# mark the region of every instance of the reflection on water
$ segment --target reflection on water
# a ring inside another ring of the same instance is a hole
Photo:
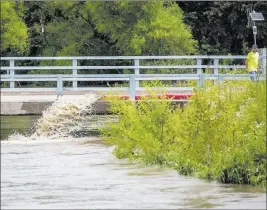
[[[219,184],[215,182],[209,182],[188,177],[181,176],[175,171],[158,167],[150,167],[140,164],[132,164],[125,160],[120,160],[116,158],[111,154],[112,148],[104,145],[96,139],[88,139],[83,140],[71,139],[68,141],[55,141],[18,143],[3,141],[1,143],[1,207],[12,209],[17,208],[21,209],[36,208],[59,208],[63,209],[84,208],[96,209],[100,208],[109,209],[113,208],[118,209],[134,209],[138,208],[163,209],[195,208],[234,209],[264,209],[266,205],[265,191],[262,189],[241,185],[229,185]]]
[[[1,122],[1,140],[7,139],[8,136],[16,132],[25,135],[30,134],[34,132],[33,127],[33,126],[39,117],[40,119],[40,115],[22,115],[18,116],[0,116]]]

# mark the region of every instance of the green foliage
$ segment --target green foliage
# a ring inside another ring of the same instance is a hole
[[[247,10],[252,4],[252,9],[262,13],[266,17],[267,6],[266,2],[199,2],[179,1],[175,2],[167,1],[121,1],[112,2],[68,1],[1,1],[1,55],[6,56],[18,56],[26,54],[30,56],[87,55],[180,55],[196,53],[196,47],[199,54],[246,54],[253,41],[252,29],[247,27]],[[257,42],[260,47],[267,47],[267,26],[265,21],[257,22],[258,31]],[[44,32],[40,31],[43,24]]]
[[[180,141],[186,140],[187,146],[181,147],[176,151],[179,155],[182,151],[187,150],[183,155],[183,161],[179,163],[182,167],[190,159],[190,172],[199,177],[216,179],[228,183],[261,184],[266,185],[264,177],[266,178],[266,169],[259,173],[257,172],[265,161],[261,157],[260,165],[255,162],[258,156],[262,157],[266,157],[266,92],[265,88],[266,83],[249,83],[245,85],[238,83],[233,84],[227,83],[212,87],[207,90],[195,93],[193,100],[186,108],[183,113],[184,118],[181,124],[181,128]],[[260,179],[255,182],[256,177]]]
[[[98,55],[114,55],[117,53],[108,41],[103,34],[98,33],[92,21],[89,13],[85,6],[85,2],[57,1],[50,1],[46,2],[25,2],[25,6],[27,9],[27,13],[25,13],[25,18],[27,23],[31,29],[31,54],[41,54],[45,56],[67,56]],[[44,27],[44,33],[41,32],[41,27],[42,23]]]
[[[87,7],[88,7],[99,32],[109,35],[119,49],[122,54],[127,55],[168,55],[189,54],[195,52],[195,42],[192,38],[189,28],[183,23],[182,16],[182,10],[174,3],[168,3],[161,1],[117,1],[115,2],[110,2],[103,4],[103,2],[93,2],[87,3]]]
[[[251,2],[241,1],[203,1],[199,2],[191,1],[180,1],[176,3],[181,7],[184,12],[184,21],[192,30],[193,38],[198,41],[198,45],[200,54],[217,54],[222,55],[230,53],[235,54],[247,54],[253,43],[253,37],[252,28],[247,26],[248,22],[247,13],[250,6],[257,12],[261,12],[265,18],[267,15],[267,6],[266,2],[260,1]],[[258,29],[257,42],[258,46],[262,47],[267,46],[267,26],[266,21],[260,21],[256,24]]]
[[[111,111],[118,115],[119,121],[116,123],[110,123],[108,127],[102,129],[102,134],[106,142],[111,145],[115,145],[114,154],[120,158],[129,158],[132,160],[137,160],[152,164],[164,164],[177,170],[182,174],[195,176],[201,178],[217,180],[224,183],[232,183],[258,185],[266,186],[266,82],[226,82],[222,84],[210,85],[208,88],[196,90],[192,99],[184,109],[177,108],[175,109],[170,100],[163,97],[164,100],[159,100],[154,92],[149,91],[150,95],[149,101],[143,97],[143,101],[134,102],[127,100],[120,100],[117,98],[110,98],[111,102]]]
[[[1,22],[1,28],[0,32],[1,40],[1,46],[0,51],[1,55],[11,55],[9,54],[21,55],[26,52],[28,45],[28,38],[27,27],[21,17],[23,12],[23,7],[21,3],[17,2],[17,3],[9,1],[2,1],[0,2],[1,6],[1,18],[0,16]]]
[[[157,163],[157,157],[154,157],[154,154],[161,153],[162,146],[168,141],[166,134],[165,136],[166,128],[166,124],[169,120],[171,110],[169,107],[171,102],[162,97],[163,101],[159,101],[155,92],[148,89],[149,95],[150,95],[149,99],[143,97],[137,106],[134,102],[127,100],[118,100],[117,97],[111,96],[107,99],[113,101],[111,111],[117,114],[119,118],[118,124],[110,123],[110,127],[106,128],[102,130],[108,144],[112,144],[116,142],[117,148],[115,149],[115,153],[119,158],[127,157],[131,159],[141,159],[150,162]],[[159,87],[160,82],[157,82],[149,85]],[[164,96],[164,89],[162,93]]]

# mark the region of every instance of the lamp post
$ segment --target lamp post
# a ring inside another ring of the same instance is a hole
[[[263,15],[261,14],[263,13],[256,13],[253,9],[253,12],[251,13],[249,13],[251,19],[253,23],[252,30],[253,28],[254,41],[254,45],[256,45],[256,41],[257,29],[255,22],[258,21],[263,21],[264,19]]]

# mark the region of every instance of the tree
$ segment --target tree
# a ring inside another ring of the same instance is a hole
[[[224,2],[217,1],[213,2],[176,2],[184,11],[184,17],[185,23],[191,27],[193,36],[198,42],[199,50],[200,54],[246,54],[253,43],[253,38],[252,29],[247,27],[248,20],[247,13],[250,7],[258,12],[262,12],[266,19],[267,17],[267,2]],[[267,26],[266,21],[264,22],[257,23],[258,30],[259,32],[257,38],[258,45],[261,47],[267,46]]]
[[[36,54],[40,54],[48,56],[93,55],[112,55],[116,54],[115,50],[107,38],[102,34],[97,31],[95,26],[92,22],[89,14],[84,2],[70,2],[52,1],[50,2],[25,2],[28,12],[24,15],[26,16],[25,20],[31,29],[31,53]],[[41,25],[43,25],[44,31],[42,34],[41,30]]]
[[[87,6],[98,31],[105,34],[110,37],[113,42],[115,42],[117,47],[122,55],[169,55],[190,54],[195,52],[195,42],[188,27],[183,23],[182,14],[182,10],[174,3],[168,3],[161,1],[117,1],[115,2],[87,2]]]
[[[0,31],[1,39],[1,47],[0,49],[1,55],[6,55],[4,56],[11,55],[21,55],[27,51],[28,43],[28,38],[27,27],[24,22],[22,18],[23,14],[23,7],[22,3],[5,1],[0,1],[1,7],[1,33]]]
[[[48,56],[79,55],[140,55],[189,54],[194,52],[196,43],[192,38],[191,32],[182,20],[182,11],[176,4],[159,2],[129,2],[125,1],[109,2],[67,2],[54,1],[50,2],[25,2],[25,6],[27,10],[25,17],[26,22],[31,29],[31,52]],[[40,31],[42,23],[44,27],[43,37]]]

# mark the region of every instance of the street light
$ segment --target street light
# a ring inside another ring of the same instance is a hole
[[[249,13],[251,19],[253,23],[253,28],[252,26],[253,30],[254,39],[254,43],[256,46],[256,38],[257,32],[257,28],[255,24],[255,21],[263,21],[264,19],[263,15],[261,14],[263,13],[256,13],[253,9],[253,12],[251,13]]]

